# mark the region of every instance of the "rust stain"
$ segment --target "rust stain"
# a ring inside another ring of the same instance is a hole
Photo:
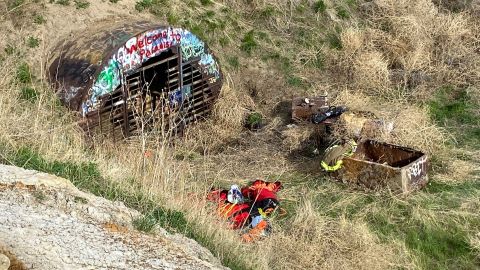
[[[102,225],[104,229],[105,229],[110,232],[115,233],[126,233],[128,232],[128,228],[127,227],[116,224],[115,223],[107,222]]]

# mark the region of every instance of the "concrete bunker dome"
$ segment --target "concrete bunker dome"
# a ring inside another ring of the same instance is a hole
[[[48,78],[63,104],[79,113],[81,126],[89,134],[112,134],[114,139],[133,135],[147,127],[176,133],[182,130],[188,123],[202,119],[208,115],[221,89],[223,77],[218,62],[205,43],[186,29],[154,24],[150,22],[124,22],[118,23],[102,22],[82,32],[74,33],[55,47],[48,63]]]

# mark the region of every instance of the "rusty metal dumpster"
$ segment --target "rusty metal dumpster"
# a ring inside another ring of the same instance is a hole
[[[427,156],[422,152],[409,148],[372,140],[366,140],[359,143],[357,148],[353,156],[344,158],[343,161],[343,167],[339,174],[343,182],[362,186],[371,189],[381,189],[388,188],[395,192],[407,193],[424,187],[428,181],[427,169],[429,164]]]
[[[74,33],[55,47],[47,64],[49,72],[49,81],[64,104],[74,111],[78,111],[81,118],[80,124],[88,134],[110,134],[115,138],[123,138],[156,128],[161,131],[176,132],[181,131],[188,123],[201,119],[208,115],[215,100],[218,96],[222,85],[222,74],[216,59],[205,43],[192,33],[185,29],[159,25],[149,22],[123,21],[98,23],[82,32]]]

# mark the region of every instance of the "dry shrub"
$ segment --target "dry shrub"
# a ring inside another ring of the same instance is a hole
[[[389,77],[388,64],[383,57],[381,53],[377,52],[367,52],[361,54],[356,57],[354,64],[353,82],[355,87],[363,90],[370,94],[374,95],[388,91],[389,85]]]
[[[445,85],[462,86],[480,83],[480,57],[478,53],[479,27],[473,13],[443,13],[429,0],[416,1],[412,0],[376,0],[371,3],[372,8],[363,15],[368,22],[366,27],[351,27],[346,29],[341,36],[342,43],[345,47],[335,55],[336,62],[340,67],[331,67],[344,71],[349,85],[360,91],[383,98],[390,99],[398,97],[408,97],[412,100],[419,97],[430,98],[435,91]]]
[[[212,112],[211,117],[206,121],[198,123],[190,127],[187,131],[184,142],[188,148],[213,148],[229,140],[236,139],[244,127],[246,117],[251,109],[254,108],[254,104],[250,97],[237,89],[233,88],[231,83],[226,82],[222,88],[219,98],[215,103]]]
[[[329,218],[319,215],[311,201],[307,199],[301,203],[291,223],[283,229],[279,229],[265,241],[259,244],[259,255],[256,257],[264,259],[263,268],[268,269],[385,269],[401,265],[406,268],[411,268],[410,264],[404,255],[395,254],[394,250],[398,248],[393,245],[382,244],[369,230],[365,224],[356,223],[342,219],[335,221]]]
[[[306,126],[301,126],[299,127],[295,126],[291,128],[288,128],[283,131],[282,132],[283,140],[283,144],[290,152],[299,149],[304,142],[310,138],[316,132],[314,127],[310,125]]]
[[[343,50],[347,56],[354,55],[358,51],[363,48],[365,41],[365,32],[355,28],[350,27],[350,28],[345,29],[341,34],[340,38],[341,38]]]
[[[432,154],[437,153],[443,149],[446,141],[446,137],[444,131],[433,123],[432,122],[426,109],[421,108],[409,105],[404,105],[400,111],[390,119],[394,124],[393,138],[392,141],[401,145],[404,145],[423,150],[427,153]]]

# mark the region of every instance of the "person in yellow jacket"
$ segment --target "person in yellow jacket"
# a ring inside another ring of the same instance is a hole
[[[342,167],[343,161],[341,160],[345,157],[349,157],[356,151],[357,144],[354,140],[350,140],[340,144],[333,145],[326,149],[324,156],[321,162],[321,166],[325,171],[329,172],[333,172],[338,170]]]

